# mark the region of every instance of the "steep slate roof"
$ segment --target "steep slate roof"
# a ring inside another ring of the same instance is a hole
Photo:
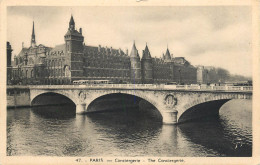
[[[100,49],[100,53],[106,54],[107,53],[114,55],[121,55],[119,54],[123,55],[127,55],[120,49],[113,49],[112,47],[112,51],[111,53],[111,48],[105,47],[107,48],[99,46],[100,47],[98,47],[86,45],[84,48],[84,52],[93,52],[97,54],[99,51]]]
[[[62,51],[65,52],[66,46],[65,48],[65,44],[59,44],[61,45],[56,45],[55,47],[50,50],[50,52],[58,51]]]
[[[149,50],[147,45],[147,43],[144,51],[143,49],[143,54],[142,59],[150,59],[151,57],[150,51]]]
[[[23,55],[27,52],[28,53],[29,48],[24,48],[26,47],[22,48],[23,49],[19,52],[18,56],[22,56],[20,57],[25,56]]]
[[[69,24],[71,25],[75,25],[75,24],[72,14],[70,20]]]
[[[171,60],[171,57],[168,47],[165,54],[165,60]]]
[[[176,57],[173,59],[174,63],[184,65],[184,64],[189,65],[190,63],[183,57]]]
[[[130,57],[135,57],[140,58],[139,53],[138,55],[138,50],[136,48],[135,43],[134,41],[133,45],[130,55]]]
[[[53,48],[48,48],[47,51],[49,55],[52,55],[56,54],[57,55],[62,53],[65,54],[65,50],[66,50],[65,44],[59,44],[61,45],[57,45]]]
[[[68,35],[81,36],[83,35],[81,34],[76,30],[68,30],[66,34],[65,35],[65,36]]]

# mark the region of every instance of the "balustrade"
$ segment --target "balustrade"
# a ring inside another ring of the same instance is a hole
[[[87,84],[85,85],[39,85],[19,86],[7,86],[7,88],[38,88],[38,89],[42,88],[46,89],[47,88],[55,89],[78,88],[115,88],[134,89],[148,89],[175,90],[198,90],[205,91],[203,90],[210,91],[252,91],[254,87],[250,86],[214,86],[194,85],[170,85],[158,84],[160,85],[154,84]]]

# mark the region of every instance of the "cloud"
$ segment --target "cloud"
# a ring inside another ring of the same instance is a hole
[[[240,73],[247,76],[252,74],[250,67],[251,67],[251,35],[252,31],[251,22],[251,11],[250,7],[236,6],[199,7],[193,6],[187,7],[183,6],[171,7],[96,7],[29,7],[8,7],[8,31],[7,36],[13,47],[15,55],[20,51],[22,41],[29,47],[32,25],[32,20],[35,20],[36,40],[39,45],[41,43],[47,46],[53,46],[64,43],[64,35],[68,28],[68,23],[72,12],[78,29],[82,26],[86,44],[95,46],[100,45],[131,50],[133,41],[135,39],[137,48],[141,52],[144,48],[147,41],[152,57],[159,57],[165,52],[168,44],[171,53],[176,57],[183,56],[193,64],[210,65],[217,65],[220,67],[228,68],[233,73]],[[237,66],[230,61],[235,58]]]
[[[253,76],[249,73],[252,73],[252,59],[251,55],[247,55],[247,52],[242,52],[232,51],[219,53],[218,51],[212,51],[210,52],[204,53],[199,56],[199,58],[195,57],[195,56],[190,58],[193,62],[194,65],[201,65],[210,66],[221,67],[228,70],[232,74],[238,74],[240,75]]]

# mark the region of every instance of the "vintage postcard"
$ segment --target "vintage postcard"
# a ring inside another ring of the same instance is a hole
[[[231,1],[159,1],[153,0],[99,1],[13,1],[1,1],[1,77],[1,91],[3,96],[1,100],[1,157],[0,164],[149,164],[153,165],[162,164],[260,164],[259,139],[259,54],[259,0],[237,2]]]

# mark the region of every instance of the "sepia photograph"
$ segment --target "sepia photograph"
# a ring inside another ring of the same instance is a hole
[[[254,85],[253,58],[253,13],[251,5],[196,5],[190,6],[180,5],[145,5],[146,1],[134,1],[138,5],[112,5],[108,6],[96,5],[7,5],[5,15],[6,35],[4,55],[6,75],[5,88],[6,93],[5,118],[6,127],[4,156],[8,158],[23,157],[72,158],[71,163],[132,164],[185,163],[185,157],[253,158],[253,89]]]

